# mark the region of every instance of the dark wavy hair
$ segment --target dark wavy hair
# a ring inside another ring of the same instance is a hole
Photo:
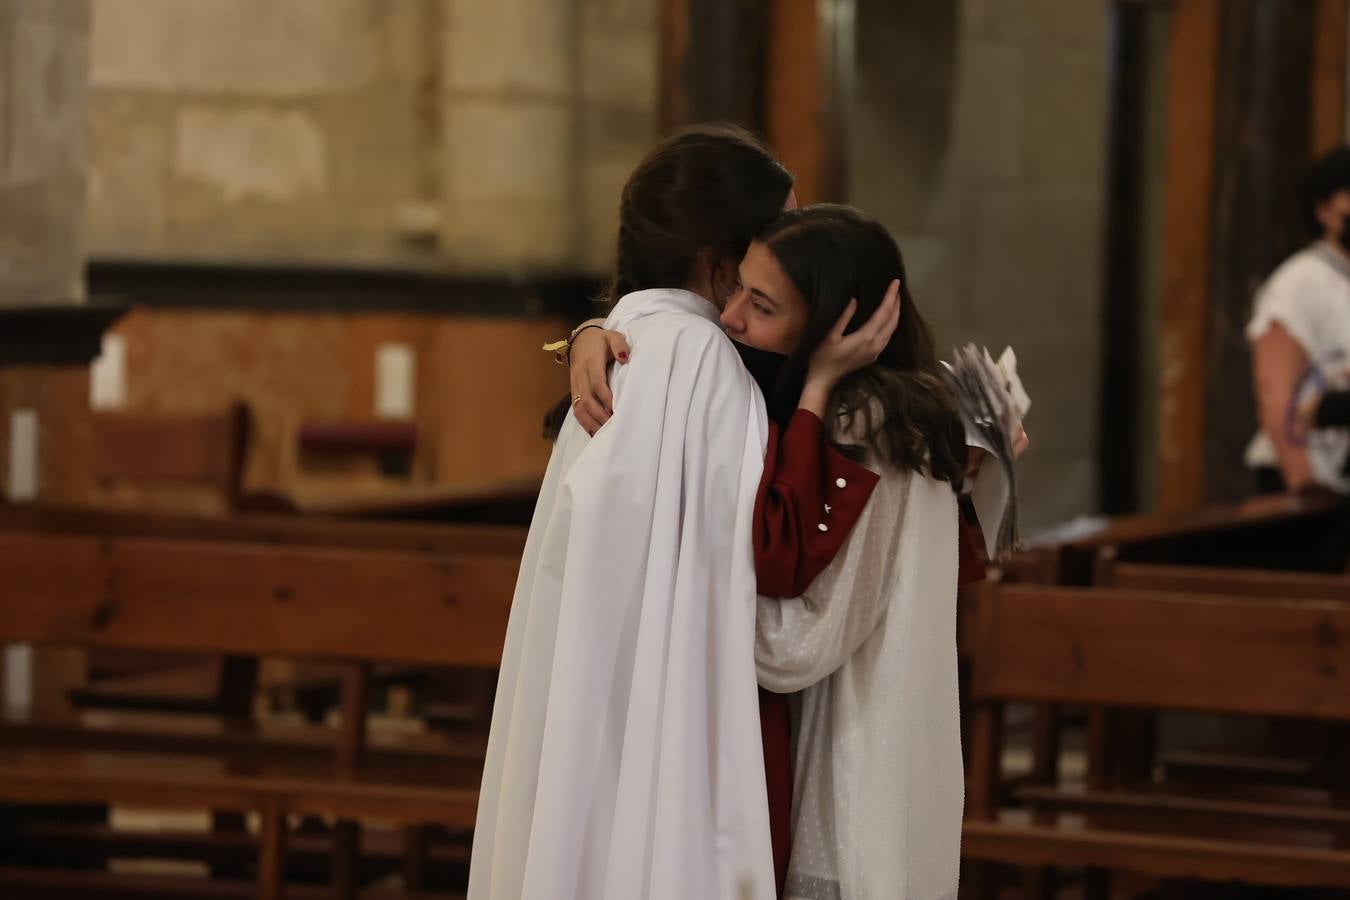
[[[899,469],[920,472],[959,487],[963,479],[967,454],[964,431],[954,397],[942,379],[931,333],[912,297],[899,246],[880,223],[857,209],[841,205],[818,204],[782,213],[756,237],[770,250],[807,304],[808,318],[800,343],[784,364],[768,400],[770,408],[797,403],[811,355],[829,333],[852,298],[859,302],[848,331],[866,322],[879,305],[892,279],[900,281],[901,310],[898,326],[876,362],[842,378],[831,399],[831,407],[850,423],[849,432],[860,436],[860,444],[841,443],[840,450],[856,459],[869,452]]]
[[[1321,238],[1325,228],[1317,217],[1317,207],[1341,189],[1350,188],[1350,147],[1343,145],[1333,149],[1310,164],[1300,181],[1298,198],[1302,225],[1313,238]]]
[[[635,168],[621,193],[614,275],[604,297],[612,303],[629,293],[650,288],[678,288],[686,283],[701,252],[709,250],[718,258],[740,261],[754,235],[781,212],[793,185],[793,177],[759,138],[741,126],[710,122],[676,129],[661,140]]]
[[[678,288],[687,283],[702,252],[709,251],[718,259],[741,260],[755,234],[781,212],[793,185],[793,177],[759,138],[744,128],[726,123],[707,123],[682,127],[665,136],[634,169],[621,193],[614,273],[601,299],[611,306],[628,293],[653,288]],[[555,438],[570,406],[566,398],[545,414],[544,437]]]

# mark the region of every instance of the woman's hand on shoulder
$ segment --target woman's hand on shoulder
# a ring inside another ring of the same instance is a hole
[[[592,436],[613,414],[613,395],[606,381],[609,362],[616,360],[622,364],[628,362],[629,346],[621,332],[607,330],[601,327],[588,327],[578,333],[572,342],[568,353],[570,386],[574,413],[580,425]]]

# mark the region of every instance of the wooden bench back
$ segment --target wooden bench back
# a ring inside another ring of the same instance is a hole
[[[519,561],[514,557],[429,554],[403,551],[12,532],[0,532],[0,570],[5,576],[0,613],[0,640],[89,647],[216,653],[489,668],[498,664]]]
[[[1253,498],[1236,505],[1212,507],[1177,515],[1144,515],[1114,518],[1089,536],[1034,548],[1042,554],[1057,552],[1052,571],[1037,579],[1044,583],[1093,584],[1093,567],[1100,552],[1110,547],[1120,560],[1161,564],[1338,572],[1345,571],[1350,547],[1350,501],[1341,498],[1279,495]]]
[[[1241,597],[1302,599],[1350,602],[1350,575],[1319,574],[1264,570],[1200,567],[1119,562],[1109,555],[1099,559],[1094,583],[1098,586],[1120,589],[1200,594],[1212,594]]]
[[[1346,720],[1350,718],[1350,604],[1311,600],[1254,600],[1250,597],[1197,596],[1136,590],[1062,588],[989,583],[981,597],[971,641],[974,659],[971,693],[975,700],[1021,700]]]
[[[523,552],[527,529],[516,526],[376,522],[289,515],[238,515],[226,517],[192,516],[139,511],[122,511],[30,504],[0,504],[0,534],[14,532],[206,541],[403,551],[433,554],[503,556],[518,559]]]
[[[245,405],[236,404],[222,414],[184,415],[125,413],[96,413],[92,418],[92,473],[98,484],[109,485],[120,482],[141,485],[203,485],[220,489],[231,507],[239,496],[251,421]]]

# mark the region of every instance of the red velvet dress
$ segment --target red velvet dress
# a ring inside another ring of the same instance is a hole
[[[832,561],[860,516],[880,476],[842,455],[825,441],[823,422],[813,414],[799,408],[782,431],[770,421],[765,467],[755,503],[754,550],[759,593],[768,597],[798,597]],[[773,853],[779,896],[783,890],[790,850],[792,774],[787,696],[760,690],[759,697]],[[961,534],[959,583],[964,584],[985,577],[978,554],[962,528]]]

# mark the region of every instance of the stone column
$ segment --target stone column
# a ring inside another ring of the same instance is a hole
[[[576,214],[580,207],[576,119],[579,41],[577,0],[538,3],[527,0],[443,0],[441,73],[443,250],[451,265],[463,271],[533,271],[568,269],[582,252]]]
[[[1027,424],[1036,450],[1019,463],[1023,524],[1029,532],[1095,509],[1101,327],[1101,241],[1108,81],[1106,4],[1072,0],[971,0],[953,4],[858,0],[855,137],[850,143],[849,199],[878,217],[900,241],[918,307],[936,332],[939,353],[946,358],[954,345],[974,340],[997,353],[1010,344],[1017,350],[1020,372],[1035,404]]]
[[[648,151],[658,134],[659,62],[661,33],[658,0],[580,0],[580,188],[583,202],[581,226],[586,251],[578,261],[591,271],[607,274],[611,268],[617,233],[617,214],[622,188],[634,167]]]
[[[86,125],[89,13],[89,0],[0,0],[0,307],[74,305],[83,301],[82,221],[87,157]]]
[[[75,401],[77,419],[83,409],[84,364],[96,351],[107,314],[79,309],[84,301],[82,228],[87,165],[86,108],[90,6],[88,0],[0,0],[0,487],[12,501],[40,498],[43,471],[50,468],[40,456],[64,426],[52,426],[51,410]],[[76,651],[0,645],[0,704],[48,708],[64,707],[67,687],[83,679],[83,654]]]

